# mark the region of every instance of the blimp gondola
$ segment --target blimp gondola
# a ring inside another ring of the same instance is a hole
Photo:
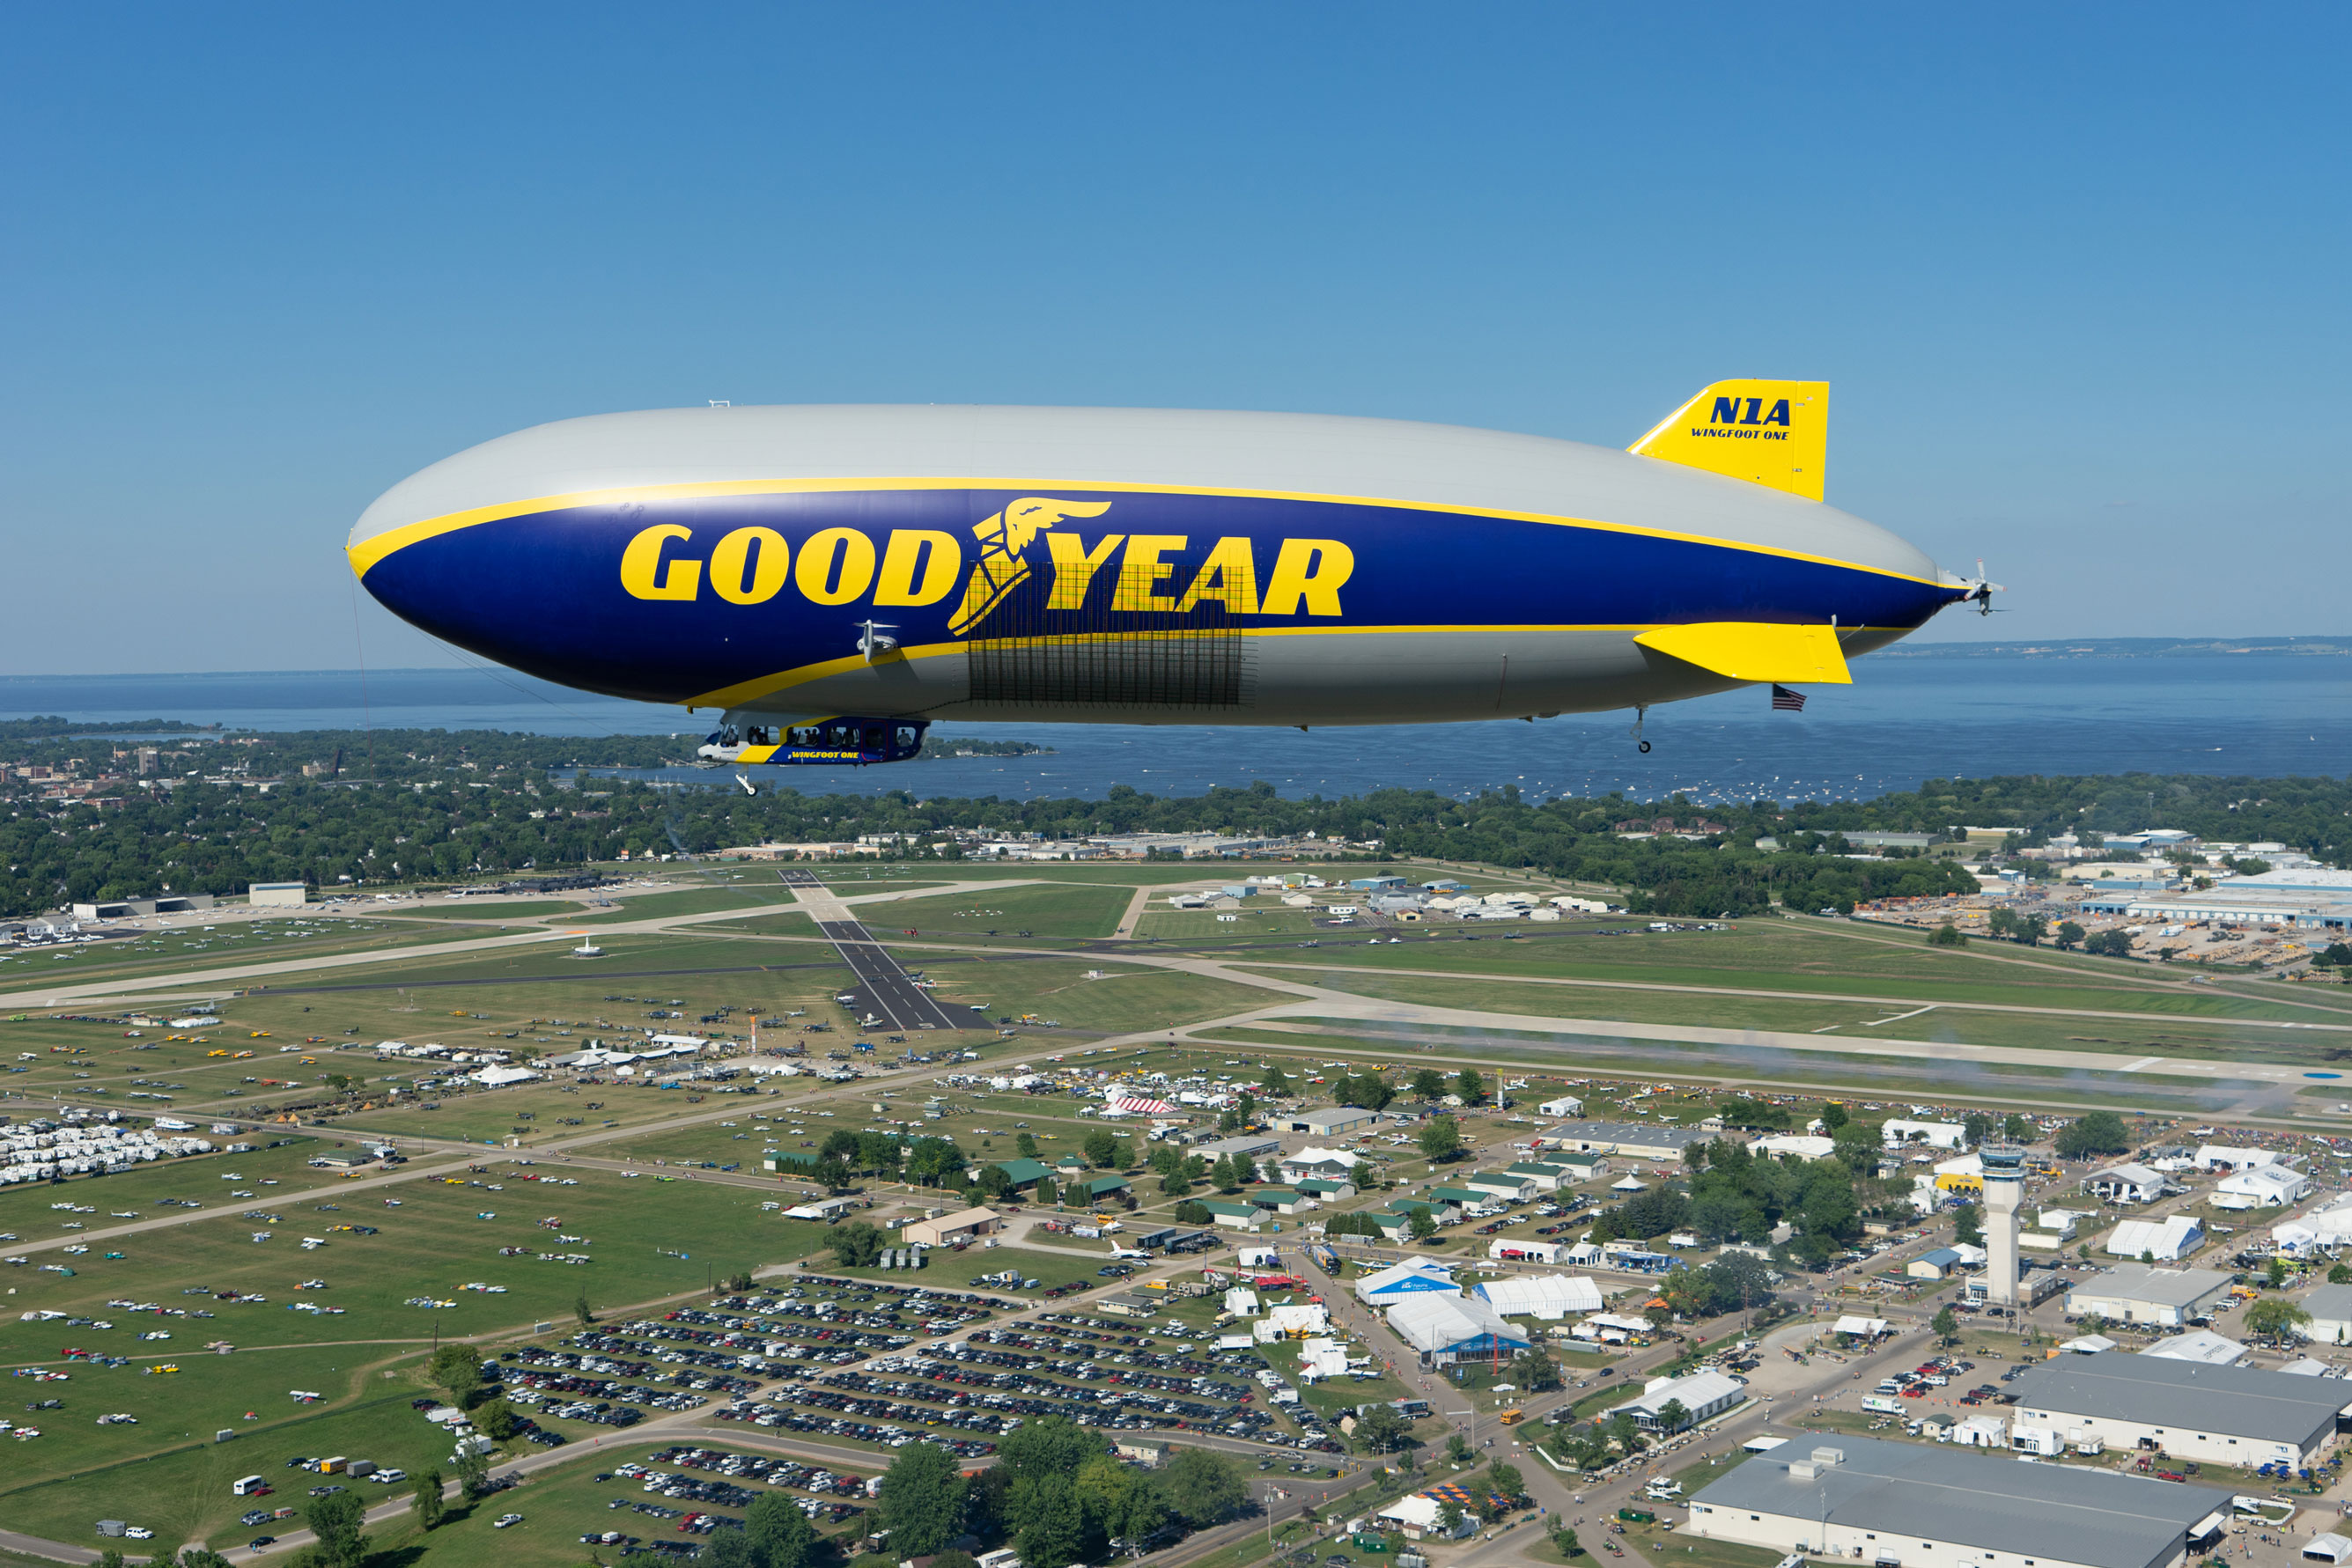
[[[379,602],[427,632],[489,660],[568,686],[717,715],[704,757],[733,763],[875,764],[914,757],[935,720],[1319,727],[1551,717],[1647,708],[1742,686],[1849,683],[1849,661],[1907,635],[1948,605],[1988,602],[1992,585],[1943,570],[1901,538],[1823,503],[1828,384],[1754,379],[1710,385],[1623,451],[1526,434],[1375,419],[1262,413],[992,406],[716,406],[572,418],[495,439],[419,471],[369,507],[346,541],[352,570]]]

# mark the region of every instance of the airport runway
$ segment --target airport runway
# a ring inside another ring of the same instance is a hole
[[[854,989],[859,1011],[882,1018],[893,1030],[954,1030],[969,1027],[950,1016],[923,988],[916,984],[893,955],[882,947],[840,900],[811,872],[788,868],[778,873],[824,937],[830,940],[859,981]]]

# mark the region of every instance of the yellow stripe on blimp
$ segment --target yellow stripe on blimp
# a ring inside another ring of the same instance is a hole
[[[870,477],[712,481],[632,486],[556,495],[476,508],[402,525],[346,547],[347,559],[361,580],[383,559],[414,543],[481,525],[554,510],[634,501],[777,494],[851,494],[870,490],[1027,490],[1079,489],[1097,494],[1145,494],[1287,500],[1328,505],[1375,507],[1446,516],[1522,522],[1689,543],[1864,572],[1874,576],[1940,586],[1934,579],[1801,550],[1710,535],[1560,515],[1376,497],[1201,486],[992,477]]]
[[[1827,626],[1744,622],[1703,622],[1663,627],[1636,635],[1636,643],[1738,681],[1794,684],[1853,684],[1834,628]]]

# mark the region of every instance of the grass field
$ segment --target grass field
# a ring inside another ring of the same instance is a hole
[[[92,1229],[107,1224],[118,1212],[138,1211],[143,1218],[173,1212],[178,1206],[163,1207],[157,1200],[172,1196],[210,1204],[223,1201],[230,1192],[250,1189],[258,1202],[275,1201],[278,1188],[289,1193],[330,1186],[334,1178],[327,1173],[308,1168],[305,1162],[316,1154],[341,1142],[281,1133],[250,1139],[257,1145],[289,1138],[288,1146],[233,1155],[223,1152],[160,1160],[118,1175],[76,1177],[58,1186],[27,1184],[0,1189],[0,1228],[32,1241],[67,1234],[63,1228],[69,1221]],[[94,1215],[58,1211],[58,1203],[95,1208]],[[223,1134],[207,1137],[217,1145],[236,1140]]]
[[[772,877],[762,880],[746,880],[741,886],[686,888],[651,892],[625,892],[613,895],[620,907],[583,915],[571,924],[595,925],[739,908],[752,911],[789,909],[794,902],[791,890]]]
[[[1269,934],[1302,936],[1329,934],[1328,916],[1318,926],[1318,917],[1307,911],[1286,907],[1276,901],[1251,899],[1236,911],[1180,910],[1152,909],[1139,919],[1134,935],[1138,939],[1180,941],[1191,947],[1212,944],[1222,939],[1256,938]]]
[[[405,1522],[379,1533],[378,1550],[394,1555],[378,1561],[404,1561],[401,1554],[428,1548],[432,1562],[451,1568],[562,1568],[594,1558],[616,1562],[619,1547],[581,1545],[581,1534],[613,1530],[647,1541],[707,1539],[678,1533],[676,1522],[612,1507],[613,1500],[646,1501],[691,1510],[711,1505],[677,1502],[645,1493],[638,1480],[608,1475],[614,1465],[646,1461],[666,1444],[607,1437],[593,1453],[537,1475],[523,1487],[457,1511],[429,1534]],[[703,1438],[696,1445],[729,1452],[762,1453],[756,1444],[729,1444]],[[878,1466],[825,1462],[833,1473],[875,1473]],[[502,1531],[492,1528],[492,1521],[509,1511],[523,1514],[523,1521]],[[842,1526],[820,1525],[823,1533],[855,1532],[864,1521],[853,1521]],[[663,1466],[662,1472],[708,1477],[705,1471],[673,1471]],[[741,1517],[739,1509],[712,1509],[730,1517]],[[746,1490],[781,1490],[750,1483]],[[865,1500],[844,1500],[869,1509]]]
[[[501,922],[588,915],[593,911],[581,901],[570,899],[503,899],[470,898],[458,904],[403,909],[402,919],[478,921],[494,925]]]
[[[1129,902],[1131,888],[1082,885],[1013,886],[983,893],[962,893],[861,903],[853,906],[857,917],[877,931],[912,928],[931,938],[961,941],[1005,941],[1024,933],[1034,941],[1066,941],[1111,936]]]

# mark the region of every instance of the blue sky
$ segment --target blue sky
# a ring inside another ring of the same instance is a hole
[[[0,63],[0,148],[9,242],[0,248],[0,497],[14,585],[0,672],[320,668],[354,663],[354,609],[339,543],[360,509],[404,475],[481,439],[565,415],[708,400],[1105,403],[1286,409],[1437,420],[1622,444],[1711,379],[1777,374],[1833,382],[1828,497],[1966,570],[1984,556],[2013,613],[1938,621],[1927,637],[2347,632],[2347,12],[2328,7],[1761,7],[1723,16],[1644,6],[502,6],[20,9]],[[370,664],[443,663],[430,643],[365,604]]]

